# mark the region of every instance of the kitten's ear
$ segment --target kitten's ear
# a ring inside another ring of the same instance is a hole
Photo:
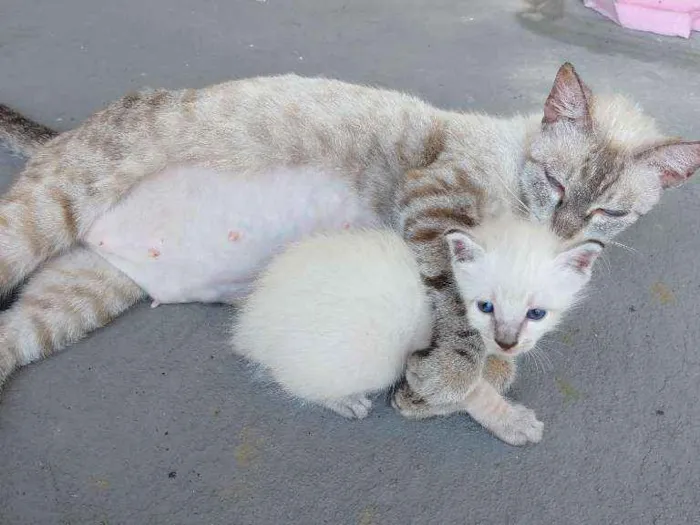
[[[460,230],[451,230],[445,233],[445,238],[448,244],[453,263],[465,263],[472,262],[484,255],[484,250],[472,237],[465,232]]]
[[[544,110],[543,129],[560,121],[569,121],[582,128],[589,129],[592,124],[589,108],[589,101],[592,95],[590,89],[581,81],[572,64],[567,62],[561,66],[557,73],[552,89],[545,103]]]
[[[558,255],[556,259],[557,263],[567,267],[584,276],[590,277],[592,270],[594,264],[603,249],[603,244],[595,241],[589,241],[568,250]]]
[[[636,157],[637,162],[643,163],[657,171],[663,188],[677,187],[682,184],[700,168],[700,142],[678,142],[658,145],[640,153]]]

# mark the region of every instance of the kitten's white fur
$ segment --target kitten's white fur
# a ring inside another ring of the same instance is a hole
[[[265,366],[280,385],[288,392],[305,400],[324,405],[348,417],[364,417],[369,407],[366,394],[387,388],[400,377],[408,353],[428,345],[432,329],[431,310],[420,279],[417,264],[409,249],[398,235],[390,231],[377,230],[362,232],[341,232],[329,235],[317,235],[292,246],[275,258],[259,278],[236,323],[233,344],[237,352]]]
[[[317,235],[293,245],[274,259],[260,277],[235,323],[232,343],[235,351],[266,368],[285,391],[304,400],[325,406],[347,417],[365,417],[371,405],[367,395],[390,387],[402,374],[406,358],[411,352],[428,346],[432,330],[432,314],[413,254],[401,238],[391,231],[371,230]],[[562,251],[561,241],[544,226],[508,217],[502,217],[469,233],[452,233],[449,240],[456,255],[453,261],[460,288],[465,297],[470,324],[481,332],[491,352],[502,352],[493,342],[492,320],[523,325],[522,341],[508,356],[531,349],[539,338],[554,327],[590,278],[590,265],[599,251],[597,243]],[[551,310],[542,321],[525,321],[526,310],[535,307]],[[476,302],[487,299],[494,301],[496,313],[490,318],[476,308]],[[581,260],[582,251],[593,256]]]
[[[590,278],[590,268],[602,248],[598,243],[584,243],[562,253],[562,241],[545,227],[505,216],[486,223],[476,229],[473,236],[458,232],[447,235],[453,257],[452,265],[471,326],[479,331],[483,338],[489,353],[498,353],[502,350],[495,341],[504,340],[516,344],[506,353],[512,356],[531,350],[540,339],[557,325],[566,311],[572,307]],[[540,309],[546,311],[545,318],[536,321],[526,318],[527,310]],[[477,305],[486,300],[494,305],[494,313],[484,314]],[[462,246],[464,261],[455,252],[455,245]]]

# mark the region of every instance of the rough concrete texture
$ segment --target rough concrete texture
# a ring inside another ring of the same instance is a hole
[[[619,240],[635,249],[612,248],[598,269],[590,298],[549,341],[544,367],[527,362],[512,395],[536,410],[546,424],[544,442],[524,450],[503,445],[463,416],[418,422],[404,420],[383,403],[366,421],[350,422],[321,410],[305,408],[256,383],[246,365],[227,351],[225,340],[231,312],[222,307],[197,305],[137,308],[68,351],[17,373],[3,393],[0,408],[0,524],[5,525],[54,524],[465,524],[678,524],[699,522],[700,456],[700,358],[698,354],[700,299],[698,220],[700,187],[696,181],[666,195],[660,205]],[[175,1],[3,0],[0,26],[0,99],[49,125],[66,129],[131,88],[200,86],[230,78],[295,71],[410,90],[441,106],[504,113],[539,109],[560,63],[570,59],[594,90],[620,90],[636,98],[669,132],[700,140],[699,42],[625,31],[573,1],[458,0],[297,0]],[[7,181],[18,171],[22,161],[0,154],[0,170]]]

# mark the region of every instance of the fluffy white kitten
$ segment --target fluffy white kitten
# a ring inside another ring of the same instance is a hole
[[[409,353],[429,346],[433,324],[432,313],[412,251],[396,233],[382,230],[355,230],[314,236],[293,245],[272,260],[255,285],[235,323],[232,343],[236,352],[263,366],[287,392],[303,400],[325,406],[346,417],[365,417],[372,405],[367,395],[388,388],[401,377]],[[531,349],[542,335],[553,329],[588,281],[592,264],[602,247],[593,241],[563,251],[561,241],[547,227],[507,217],[493,220],[469,233],[454,231],[445,234],[452,252],[452,265],[471,325],[481,333],[489,352],[508,358]]]

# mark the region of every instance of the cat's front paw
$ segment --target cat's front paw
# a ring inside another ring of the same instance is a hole
[[[392,407],[400,413],[404,417],[411,419],[422,419],[431,415],[428,409],[429,407],[423,398],[420,397],[410,386],[407,381],[403,381],[395,390],[391,398]]]
[[[404,417],[410,419],[423,419],[438,416],[442,416],[451,414],[461,410],[453,405],[434,405],[430,404],[423,398],[413,390],[407,381],[403,381],[396,389],[392,396],[391,401],[392,407],[400,413]]]
[[[412,391],[412,396],[420,398],[426,403],[434,407],[443,406],[451,406],[462,401],[476,383],[479,377],[480,371],[464,363],[456,352],[446,349],[437,348],[427,353],[422,351],[416,352],[408,356],[405,374],[406,382]]]
[[[514,404],[510,404],[508,410],[495,421],[491,424],[485,425],[496,437],[509,444],[516,446],[521,446],[530,443],[539,443],[543,436],[544,424],[537,419],[534,411],[522,405]]]

